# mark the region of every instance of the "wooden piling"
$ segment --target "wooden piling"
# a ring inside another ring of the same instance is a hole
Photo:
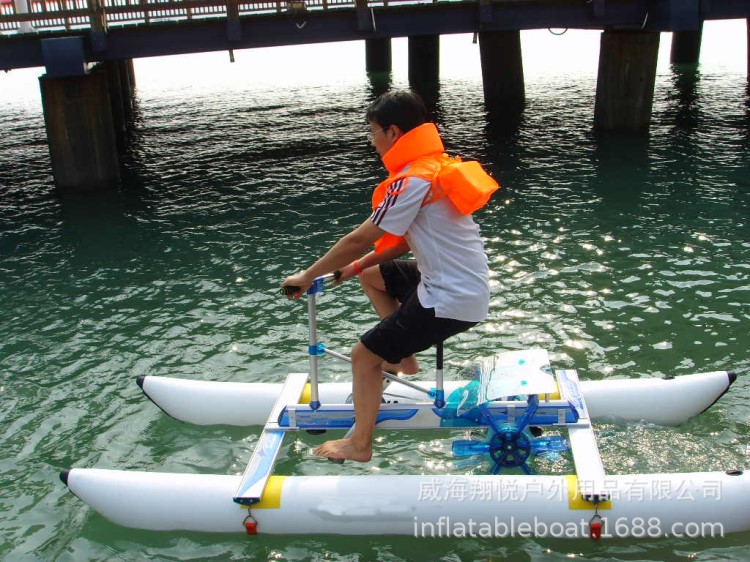
[[[601,42],[595,106],[594,127],[601,131],[640,132],[647,130],[650,124],[659,44],[659,32],[625,31],[604,31],[601,35]]]
[[[89,190],[113,188],[119,184],[120,177],[114,121],[108,86],[107,73],[102,71],[78,76],[60,78],[40,77],[43,110],[50,150],[54,180],[57,187],[64,190]]]
[[[365,39],[366,55],[366,71],[369,73],[388,72],[392,72],[392,55],[391,38],[385,38]]]
[[[439,55],[440,35],[423,35],[421,36],[412,36],[408,38],[408,77],[410,85],[418,90],[424,88],[436,87],[439,82]]]
[[[681,31],[677,31],[673,33],[670,55],[670,62],[673,64],[695,64],[699,62],[702,37],[702,22],[699,30]]]
[[[525,91],[520,31],[492,31],[478,33],[485,105],[490,112],[497,114],[502,113],[504,120],[515,122],[522,112],[525,101]]]

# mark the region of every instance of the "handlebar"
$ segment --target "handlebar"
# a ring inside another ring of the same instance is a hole
[[[336,271],[316,278],[311,285],[306,294],[313,294],[322,291],[322,286],[325,281],[332,280],[338,280],[341,276],[341,270],[336,270]],[[291,295],[300,292],[301,288],[298,286],[283,286],[280,290],[283,295]]]

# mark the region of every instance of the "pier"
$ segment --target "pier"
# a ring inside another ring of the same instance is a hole
[[[295,0],[255,2],[236,0],[0,0],[0,70],[44,66],[40,86],[55,181],[61,189],[97,189],[116,185],[119,179],[118,157],[130,113],[135,82],[132,60],[136,58],[226,50],[231,58],[238,49],[357,40],[365,40],[367,72],[386,73],[391,71],[391,38],[408,36],[409,82],[417,91],[436,89],[439,79],[440,35],[472,32],[479,43],[485,104],[489,111],[501,112],[509,124],[517,121],[524,108],[524,81],[520,34],[521,30],[552,28],[593,29],[602,31],[593,128],[607,132],[643,133],[649,129],[660,34],[673,31],[671,61],[676,64],[693,64],[699,61],[703,21],[750,18],[750,3],[744,0],[329,0]]]

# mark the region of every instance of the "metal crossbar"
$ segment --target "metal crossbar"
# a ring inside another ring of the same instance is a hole
[[[377,428],[382,429],[431,429],[473,427],[484,425],[479,417],[452,415],[450,411],[438,409],[430,402],[410,404],[381,404],[377,417]],[[354,423],[354,409],[352,404],[327,404],[316,410],[311,410],[308,404],[292,404],[282,409],[279,417],[276,421],[279,429],[292,431],[296,430],[347,429]],[[553,426],[575,424],[579,419],[576,411],[567,401],[556,401],[542,402],[530,419],[529,424],[536,426]],[[495,401],[486,405],[487,414],[499,424],[513,424],[524,416],[528,408],[527,401]]]
[[[556,373],[561,396],[562,399],[570,402],[580,414],[578,422],[568,427],[568,435],[579,483],[583,483],[586,488],[581,490],[582,497],[586,500],[596,503],[607,500],[609,496],[606,483],[606,477],[588,410],[580,388],[578,376],[576,370],[561,370]]]
[[[271,475],[284,438],[285,430],[279,428],[276,422],[286,404],[299,400],[307,383],[307,374],[292,374],[288,376],[280,395],[271,412],[244,473],[242,480],[234,496],[234,501],[244,505],[251,505],[260,501],[268,480]]]

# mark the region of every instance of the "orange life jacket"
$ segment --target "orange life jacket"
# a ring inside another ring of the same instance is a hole
[[[433,123],[426,123],[409,131],[400,137],[382,159],[390,175],[374,189],[372,196],[372,209],[377,209],[384,201],[389,187],[399,180],[417,176],[432,183],[422,202],[422,206],[433,203],[447,196],[462,214],[469,214],[484,206],[499,185],[495,180],[488,175],[476,161],[463,162],[459,157],[452,158],[445,153],[443,144],[436,127]],[[387,233],[375,242],[375,252],[380,253],[386,249],[398,246],[403,241],[403,237]],[[408,180],[402,183],[401,189],[408,187]]]

